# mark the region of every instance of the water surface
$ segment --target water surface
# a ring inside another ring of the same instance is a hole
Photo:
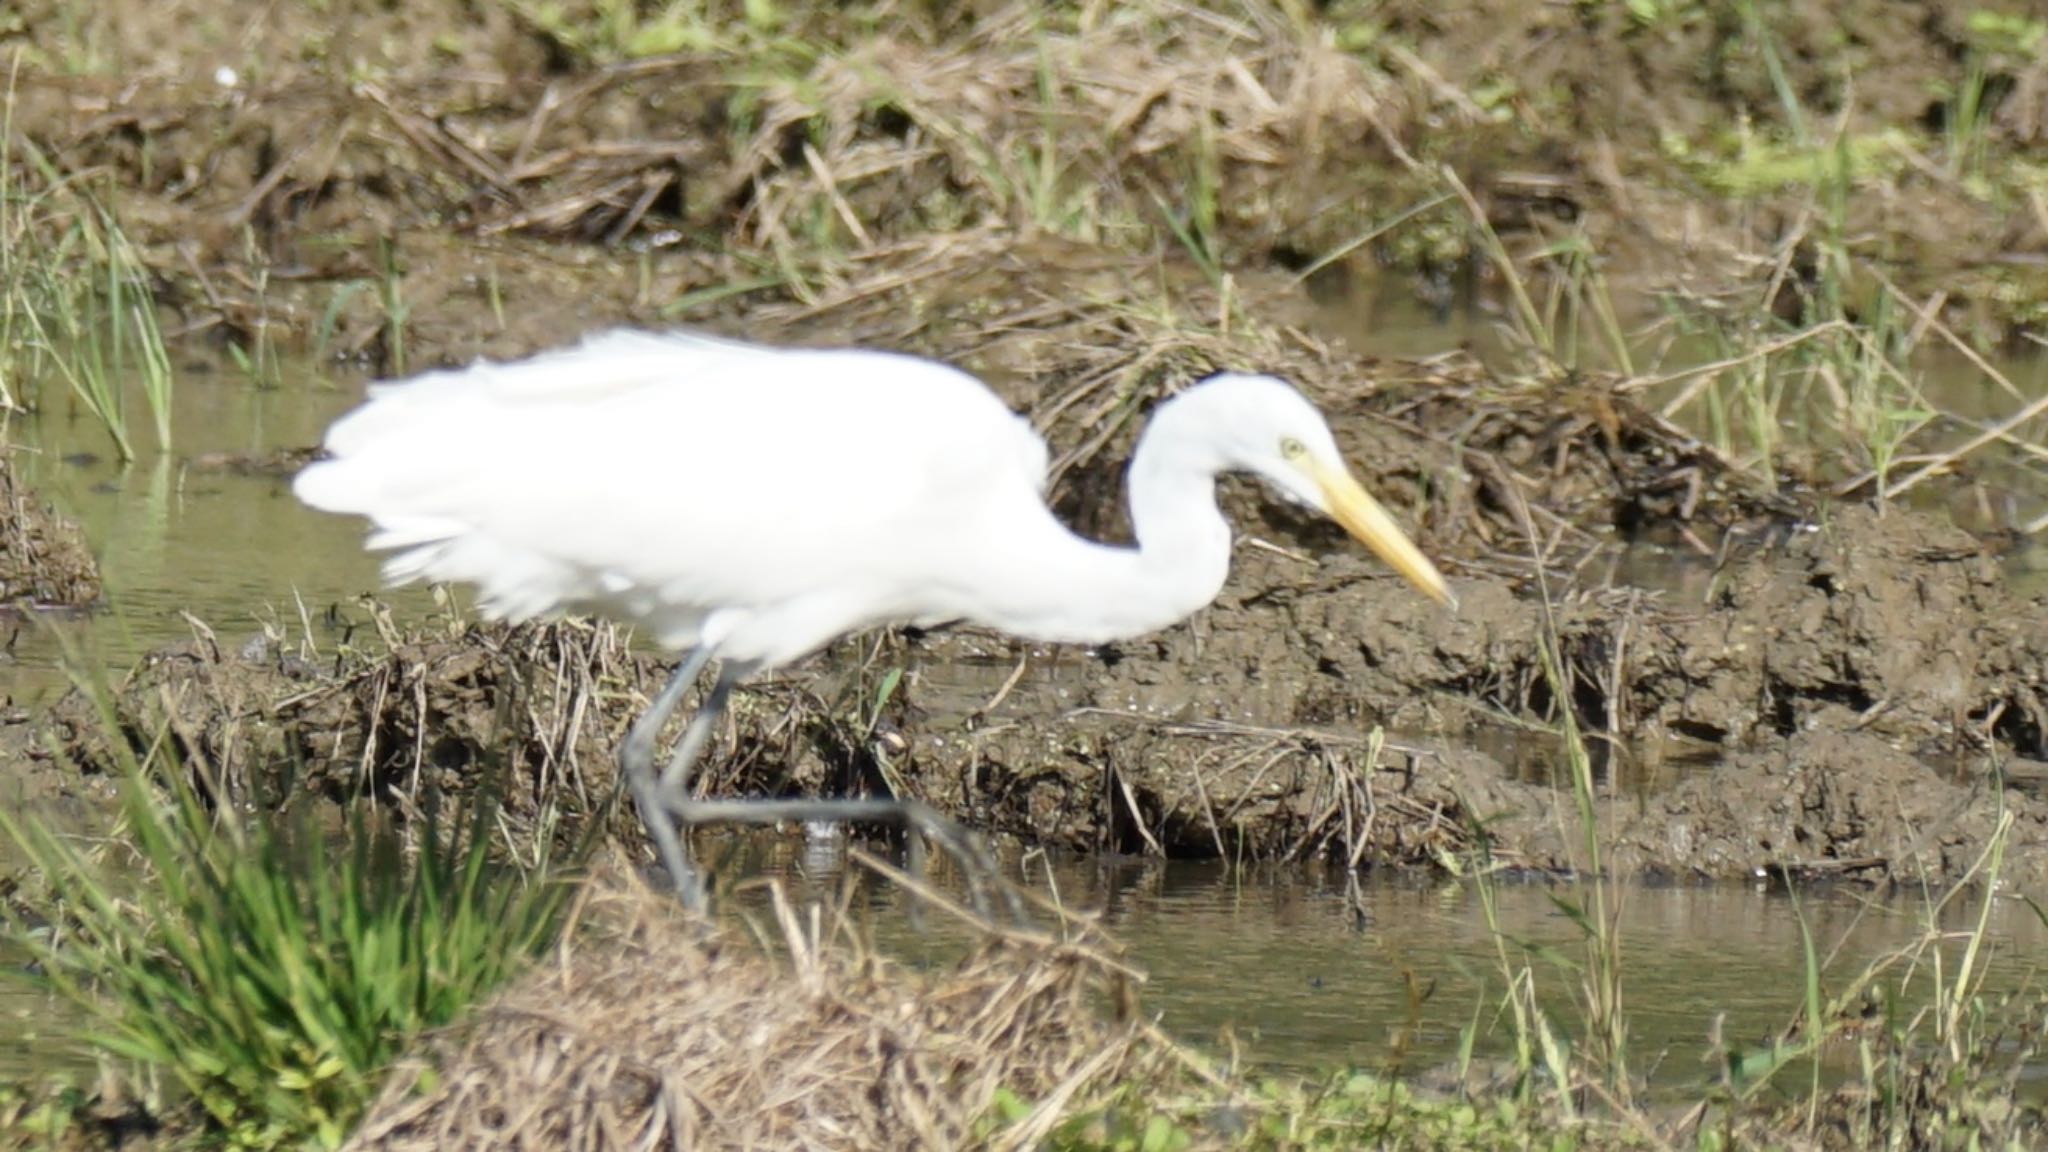
[[[1341,873],[1290,868],[1233,869],[1217,862],[1054,859],[1024,868],[1042,894],[1056,890],[1064,905],[1096,914],[1147,977],[1141,999],[1176,1036],[1205,1045],[1231,1033],[1254,1061],[1306,1069],[1342,1064],[1420,1071],[1455,1059],[1462,1029],[1477,1028],[1481,1054],[1507,1055],[1509,1023],[1501,1005],[1502,957],[1476,886],[1468,881],[1381,875],[1363,877],[1354,901]],[[1781,1034],[1802,1013],[1807,933],[1818,951],[1825,995],[1841,994],[1872,959],[1928,938],[1933,924],[1950,934],[1941,957],[1951,975],[1980,906],[1974,898],[1953,901],[1936,916],[1926,898],[1875,899],[1845,887],[1794,894],[1760,885],[1657,887],[1623,885],[1615,890],[1626,1008],[1635,1059],[1667,1087],[1713,1075],[1705,1059],[1716,1027],[1730,1043],[1755,1044]],[[1568,1033],[1577,1031],[1586,939],[1562,904],[1589,905],[1590,891],[1576,885],[1503,879],[1495,885],[1496,914],[1511,965],[1531,968],[1546,1006]],[[739,865],[782,880],[798,895],[829,899],[845,864],[831,841],[749,841]],[[2000,900],[1990,912],[1990,988],[2028,987],[2048,946],[2041,920],[2020,900]],[[895,954],[945,962],[959,943],[942,919],[928,914],[914,927],[902,892],[870,885],[875,936]],[[1916,978],[1904,1003],[1923,1001],[1931,982]],[[1936,951],[1921,951],[1923,975]]]

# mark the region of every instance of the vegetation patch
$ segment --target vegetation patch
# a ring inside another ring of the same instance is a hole
[[[304,817],[246,821],[205,773],[192,780],[169,764],[161,790],[123,750],[121,784],[126,835],[108,852],[87,852],[36,812],[0,812],[0,829],[34,868],[32,886],[15,888],[8,905],[12,942],[29,950],[44,984],[86,1017],[85,1033],[103,1058],[130,1063],[138,1075],[133,1087],[155,1110],[196,1118],[203,1129],[240,1147],[336,1146],[365,1108],[393,1059],[423,1033],[446,1024],[554,942],[570,890],[541,863],[513,875],[487,854],[493,830],[489,805],[479,802],[459,820],[439,820],[431,809],[405,833],[358,810],[342,846],[329,847],[327,832]]]

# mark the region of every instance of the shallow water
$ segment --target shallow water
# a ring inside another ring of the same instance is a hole
[[[1245,1055],[1259,1063],[1308,1069],[1340,1064],[1422,1071],[1455,1059],[1462,1028],[1477,1027],[1480,1054],[1504,1055],[1509,1038],[1501,1011],[1502,962],[1475,886],[1465,881],[1378,876],[1360,881],[1358,919],[1341,874],[1289,869],[1234,870],[1219,863],[1060,859],[1022,869],[1037,891],[1097,915],[1147,977],[1140,1000],[1175,1036],[1206,1045],[1233,1034]],[[1705,1059],[1716,1023],[1730,1044],[1755,1044],[1780,1034],[1802,1012],[1805,931],[1823,962],[1823,993],[1838,994],[1871,959],[1923,936],[1931,905],[1920,899],[1873,900],[1845,888],[1790,894],[1762,886],[1678,886],[1617,889],[1626,1006],[1635,1058],[1660,1084],[1675,1085],[1712,1075]],[[1514,964],[1528,963],[1549,1011],[1575,1033],[1585,940],[1560,903],[1591,899],[1579,886],[1506,879],[1496,885],[1497,916]],[[784,881],[799,897],[829,894],[847,866],[835,838],[747,840],[725,863]],[[866,887],[876,939],[895,955],[946,962],[960,943],[942,918],[929,913],[914,927],[902,892],[870,883]],[[2014,988],[2028,981],[2048,951],[2048,931],[2024,903],[2005,899],[1993,906],[1991,988]],[[1942,929],[1968,929],[1980,905],[1960,899],[1940,915]],[[767,904],[758,884],[739,903],[758,910]],[[1946,947],[1951,973],[1963,943],[1953,938]],[[1923,979],[1905,997],[1916,1003],[1929,985]]]
[[[1500,957],[1475,886],[1462,881],[1369,877],[1360,884],[1362,924],[1340,876],[1293,869],[1233,870],[1215,863],[1039,857],[1018,873],[1035,891],[1097,916],[1145,979],[1138,1000],[1176,1038],[1209,1048],[1233,1040],[1243,1057],[1264,1066],[1312,1071],[1341,1064],[1414,1073],[1442,1068],[1457,1058],[1463,1028],[1476,1029],[1478,1055],[1500,1057],[1511,1053]],[[1730,1044],[1757,1045],[1783,1032],[1802,1012],[1805,931],[1823,963],[1823,994],[1838,995],[1871,959],[1924,937],[1930,903],[1917,899],[1876,901],[1844,888],[1791,895],[1757,886],[1623,887],[1617,893],[1632,1058],[1657,1084],[1673,1089],[1712,1077],[1710,1038],[1717,1028]],[[1512,963],[1530,967],[1547,1009],[1567,1034],[1578,1034],[1583,936],[1558,902],[1589,899],[1575,886],[1508,879],[1496,887],[1496,908]],[[766,882],[779,880],[800,904],[837,901],[851,866],[838,837],[792,835],[713,838],[706,854],[733,884],[726,914],[752,918],[773,938]],[[969,939],[953,920],[929,910],[915,918],[903,891],[862,874],[859,921],[887,953],[913,963],[944,965],[959,957]],[[52,1027],[54,1006],[19,982],[0,981],[0,1081],[84,1060]],[[2048,930],[2024,903],[2002,899],[1991,910],[1988,988],[2031,987],[2048,946]],[[1971,928],[1979,906],[1966,898],[1943,912],[1939,926],[1955,934]],[[1902,999],[1909,1008],[1925,1000],[1931,985],[1923,974]],[[1952,973],[1965,943],[1952,937],[1944,961]],[[0,950],[0,964],[20,961]]]
[[[120,466],[106,437],[88,417],[56,412],[14,419],[7,427],[19,479],[84,526],[102,571],[108,609],[84,621],[54,617],[28,624],[12,645],[13,667],[0,665],[0,690],[20,706],[44,704],[67,685],[60,663],[65,643],[76,644],[117,669],[143,653],[193,635],[183,611],[205,622],[231,647],[261,632],[265,621],[288,621],[297,632],[301,600],[309,613],[377,588],[377,563],[363,551],[360,522],[312,513],[292,498],[287,479],[198,468],[188,462],[211,453],[255,453],[316,443],[327,424],[361,398],[360,384],[333,386],[296,379],[279,389],[259,390],[234,377],[208,374],[182,377],[175,397],[175,455],[157,455],[147,430],[136,430],[142,463]]]
[[[1151,979],[1143,1001],[1179,1036],[1206,1041],[1231,1028],[1253,1059],[1300,1066],[1351,1063],[1419,1068],[1450,1058],[1466,1025],[1498,1029],[1499,958],[1473,887],[1462,882],[1372,881],[1363,892],[1367,923],[1356,925],[1341,879],[1275,869],[1237,876],[1214,864],[1069,860],[1032,874],[1043,888],[1049,875],[1068,904],[1099,911]],[[65,687],[59,656],[67,639],[118,669],[149,649],[191,636],[188,611],[233,647],[277,620],[297,631],[300,615],[375,589],[376,562],[362,552],[359,523],[302,509],[281,478],[198,470],[180,462],[206,452],[254,452],[309,444],[361,391],[301,381],[263,392],[230,375],[186,375],[178,389],[177,456],[119,468],[91,422],[54,413],[8,426],[22,479],[84,525],[101,560],[111,611],[87,620],[53,620],[25,628],[0,671],[0,691],[19,706],[44,704]],[[1621,901],[1628,1003],[1638,1056],[1669,1052],[1657,1075],[1670,1084],[1703,1074],[1699,1056],[1717,1017],[1732,1039],[1769,1036],[1797,1011],[1803,979],[1802,919],[1830,964],[1831,991],[1868,958],[1921,936],[1925,901],[1870,905],[1846,891],[1799,897],[1727,886],[1712,888],[1627,888]],[[1553,899],[1566,891],[1511,882],[1500,889],[1500,921],[1512,939],[1582,956],[1577,930]],[[9,1041],[48,1031],[50,1006],[15,984],[0,981],[0,1079],[66,1056],[48,1040]],[[2000,984],[2024,981],[2032,957],[2048,956],[2048,936],[2024,906],[2003,905],[1994,914]],[[840,866],[829,847],[783,838],[754,851],[769,875],[830,877]],[[914,933],[901,915],[901,894],[879,890],[877,933],[899,953],[940,955],[949,945],[943,927]],[[1577,975],[1541,958],[1534,963],[1556,1011],[1569,1016]],[[960,697],[972,708],[1008,676],[1003,668],[961,669]],[[1631,576],[1691,588],[1695,569],[1636,557]],[[400,614],[424,610],[424,592],[398,598]],[[1058,693],[1057,674],[1019,690]]]

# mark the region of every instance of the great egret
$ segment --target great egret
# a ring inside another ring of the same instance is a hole
[[[619,763],[647,829],[685,902],[703,900],[680,831],[696,823],[883,819],[918,829],[955,854],[970,852],[959,828],[919,803],[897,800],[707,800],[691,796],[691,772],[736,681],[802,656],[845,632],[886,623],[968,621],[1038,641],[1100,643],[1163,629],[1211,602],[1226,580],[1233,536],[1214,499],[1215,476],[1231,469],[1252,472],[1287,497],[1331,516],[1433,599],[1455,604],[1442,576],[1347,470],[1324,418],[1296,389],[1268,375],[1216,374],[1157,407],[1130,462],[1127,484],[1136,548],[1105,545],[1073,535],[1044,505],[1048,447],[1035,431],[970,374],[931,360],[876,351],[773,348],[691,334],[614,331],[515,363],[480,363],[372,388],[368,401],[331,426],[324,445],[331,458],[303,470],[294,489],[312,507],[368,516],[387,582],[458,581],[477,585],[482,612],[515,621],[562,612],[603,614],[634,625],[685,657],[623,743]],[[660,777],[654,774],[655,737],[683,694],[716,655],[722,668]]]

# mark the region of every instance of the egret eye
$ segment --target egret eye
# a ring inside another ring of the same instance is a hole
[[[1283,457],[1291,461],[1299,459],[1306,455],[1307,450],[1303,442],[1296,438],[1290,436],[1282,439],[1280,443],[1280,450]]]

